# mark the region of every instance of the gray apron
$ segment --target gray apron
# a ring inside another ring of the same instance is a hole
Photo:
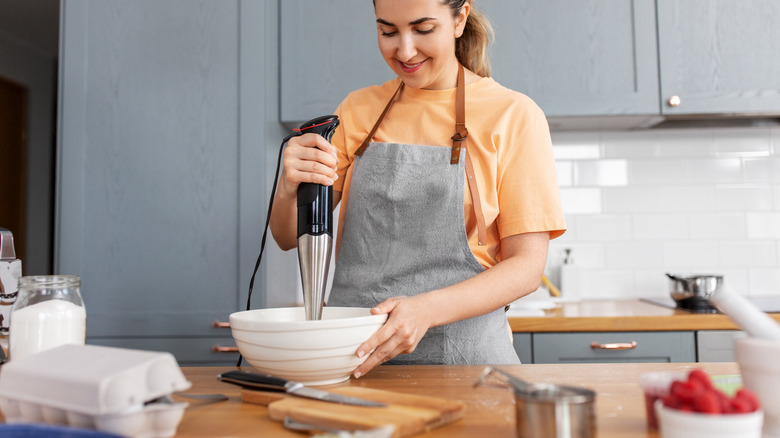
[[[464,197],[466,149],[458,147],[459,159],[451,158],[452,151],[445,147],[370,142],[362,155],[355,157],[349,198],[343,225],[341,242],[328,306],[373,307],[390,297],[415,295],[459,283],[484,271],[470,249],[466,234],[463,201]],[[396,356],[389,364],[516,364],[520,362],[509,337],[505,312],[502,308],[487,314],[429,329],[413,353]],[[459,78],[459,87],[463,83],[462,74]]]

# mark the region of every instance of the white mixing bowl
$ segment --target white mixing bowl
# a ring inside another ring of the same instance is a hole
[[[321,320],[306,321],[304,307],[260,309],[233,313],[229,318],[232,335],[241,354],[250,364],[263,373],[311,385],[324,385],[345,381],[365,359],[356,357],[357,348],[382,326],[388,315],[371,315],[369,308],[329,307],[325,306]]]

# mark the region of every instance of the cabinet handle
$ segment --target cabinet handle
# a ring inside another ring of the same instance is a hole
[[[667,102],[669,106],[673,107],[677,107],[681,104],[681,100],[680,96],[676,95],[674,95],[669,98]]]
[[[239,352],[238,347],[232,346],[225,346],[215,345],[212,347],[212,351],[218,353],[235,353]]]
[[[229,322],[218,321],[216,320],[212,322],[212,327],[217,328],[230,328],[230,326]]]
[[[633,349],[637,347],[637,341],[632,341],[629,343],[604,343],[592,342],[590,346],[595,350],[624,350]]]

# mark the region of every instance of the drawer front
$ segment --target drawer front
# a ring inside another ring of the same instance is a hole
[[[698,331],[696,335],[697,343],[697,362],[732,362],[736,361],[734,339],[738,337],[747,336],[743,331],[731,330],[728,331],[718,330],[706,331]]]
[[[170,337],[168,338],[88,338],[86,343],[97,345],[134,349],[169,352],[173,354],[180,366],[235,366],[239,356],[238,352],[222,351],[226,347],[235,347],[235,343],[232,337],[196,338],[182,338]]]
[[[690,331],[678,332],[596,332],[574,333],[543,333],[533,334],[532,342],[534,363],[600,363],[677,362],[695,362],[696,358],[694,333]]]
[[[529,333],[513,333],[513,344],[514,348],[520,359],[521,363],[525,364],[529,364],[533,363],[532,348],[532,335]]]

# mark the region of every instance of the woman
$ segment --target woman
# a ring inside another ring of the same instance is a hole
[[[336,112],[341,122],[330,143],[311,133],[291,139],[284,153],[284,167],[274,204],[271,228],[277,243],[285,250],[296,246],[296,189],[304,181],[334,186],[334,202],[344,199],[340,213],[335,275],[328,305],[370,307],[372,314],[389,314],[385,325],[357,349],[358,357],[369,356],[354,372],[356,379],[381,363],[447,364],[458,363],[483,364],[520,363],[507,332],[505,305],[539,288],[550,239],[564,233],[565,225],[561,210],[548,127],[542,111],[526,96],[504,88],[489,77],[486,50],[491,30],[485,18],[474,10],[470,0],[375,0],[378,43],[382,56],[398,78],[384,84],[355,91],[342,102]]]

